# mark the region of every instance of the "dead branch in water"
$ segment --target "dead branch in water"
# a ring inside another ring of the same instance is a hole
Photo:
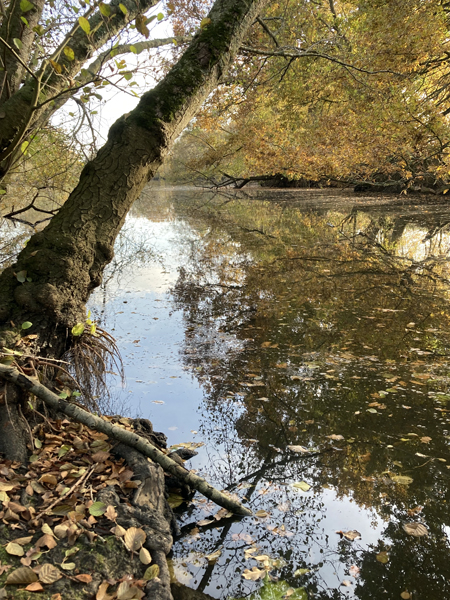
[[[61,412],[92,429],[97,430],[135,449],[159,464],[162,468],[201,493],[206,497],[235,514],[246,516],[252,516],[252,511],[215,488],[208,483],[202,478],[182,467],[146,440],[135,433],[116,426],[90,413],[76,405],[65,401],[34,378],[28,377],[14,368],[0,364],[0,377],[18,386],[35,395],[54,410]]]

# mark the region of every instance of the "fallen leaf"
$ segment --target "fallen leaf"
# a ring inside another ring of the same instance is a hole
[[[290,446],[286,446],[293,452],[298,453],[309,453],[310,451],[310,450],[302,446],[294,445],[288,445]]]
[[[150,553],[147,549],[142,547],[140,550],[139,555],[140,562],[145,565],[150,564],[152,559]]]
[[[413,479],[411,477],[407,476],[398,475],[396,476],[391,476],[391,479],[396,483],[403,485],[408,485],[412,483],[413,481]]]
[[[405,591],[401,593],[400,596],[403,600],[409,600],[411,598],[411,594],[409,592]]]
[[[292,484],[292,487],[299,489],[305,492],[307,492],[311,487],[310,485],[303,481],[301,482],[296,482]]]
[[[9,542],[5,547],[5,551],[9,554],[17,556],[23,556],[25,552],[22,546],[18,544],[13,542]]]
[[[142,546],[146,539],[146,535],[143,529],[139,528],[131,527],[126,532],[124,538],[125,544],[128,549],[132,552],[139,550]]]
[[[263,510],[259,510],[255,512],[255,516],[259,518],[264,518],[270,515],[269,514],[267,511]]]
[[[403,525],[403,527],[404,531],[410,535],[417,537],[425,536],[428,535],[428,530],[423,524],[419,523],[408,523]]]
[[[217,560],[221,555],[221,551],[220,549],[208,555],[205,555],[205,557],[208,561],[209,562],[216,562]]]
[[[92,576],[89,574],[77,574],[79,575],[75,575],[75,578],[82,582],[87,584],[91,582],[92,580]]]
[[[37,574],[29,567],[24,566],[17,569],[9,574],[5,582],[5,585],[19,585],[32,583],[38,580]]]
[[[331,434],[333,435],[325,436],[326,437],[329,439],[337,441],[344,440],[344,436],[343,436],[339,434]]]
[[[385,565],[388,561],[389,563],[389,557],[386,551],[382,551],[376,555],[376,560],[381,563]]]
[[[41,583],[37,581],[30,584],[25,588],[27,591],[34,592],[40,592],[44,591],[44,589]]]
[[[63,576],[59,569],[55,566],[49,563],[44,563],[40,569],[38,575],[41,582],[45,584],[51,584],[59,580]]]
[[[158,564],[151,565],[153,566],[148,567],[144,574],[143,578],[148,581],[153,579],[159,576],[159,574],[160,570]]]
[[[423,437],[421,437],[420,440],[422,443],[429,443],[432,439],[431,437],[425,436]]]
[[[107,505],[105,503],[97,501],[92,504],[89,508],[89,513],[93,516],[101,516],[105,513],[107,509]]]
[[[245,569],[242,574],[242,578],[243,577],[247,580],[256,581],[261,578],[265,577],[266,571],[265,569],[259,569],[256,567],[252,567],[252,569]]]
[[[356,530],[351,530],[346,532],[342,531],[335,531],[343,537],[351,541],[362,538],[361,537],[361,533]]]

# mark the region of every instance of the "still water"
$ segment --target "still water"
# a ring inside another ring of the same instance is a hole
[[[204,521],[218,510],[197,497],[182,516],[183,536],[174,546],[172,565],[176,579],[217,599],[397,599],[429,600],[450,598],[450,513],[449,509],[450,443],[449,292],[450,208],[409,198],[370,198],[339,191],[264,191],[219,195],[192,189],[166,189],[148,188],[131,213],[117,244],[115,258],[89,305],[95,319],[116,337],[125,364],[126,386],[110,375],[115,410],[152,419],[155,429],[166,432],[169,444],[194,443],[200,453],[188,464],[220,488],[236,493],[249,504],[256,516],[238,521]]]

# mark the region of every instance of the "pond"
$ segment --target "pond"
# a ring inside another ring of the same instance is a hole
[[[183,535],[174,546],[171,568],[177,580],[214,598],[290,599],[440,599],[450,597],[450,451],[449,291],[450,207],[410,197],[366,197],[339,190],[274,191],[261,189],[217,194],[194,189],[168,189],[149,187],[131,212],[116,247],[116,257],[89,304],[95,320],[116,337],[125,365],[126,387],[111,375],[110,385],[114,410],[151,419],[156,430],[167,433],[169,445],[191,444],[199,453],[187,464],[220,488],[240,495],[256,516],[238,520],[213,518],[218,509],[197,496],[180,517]]]

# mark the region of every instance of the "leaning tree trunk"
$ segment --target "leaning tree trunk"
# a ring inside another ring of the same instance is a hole
[[[210,21],[195,37],[180,60],[154,89],[146,93],[133,111],[121,117],[110,130],[107,142],[94,159],[83,168],[79,183],[59,212],[42,232],[33,235],[15,263],[0,275],[0,345],[11,346],[20,334],[20,325],[26,320],[34,324],[27,332],[38,334],[38,345],[48,354],[59,357],[70,344],[70,327],[85,319],[85,305],[90,293],[101,281],[103,270],[113,257],[113,245],[128,212],[143,187],[154,174],[177,138],[230,66],[248,29],[268,0],[217,0],[208,17]],[[8,450],[9,444],[6,438],[8,418],[0,419],[0,444]],[[26,274],[25,283],[18,282],[17,273]],[[7,409],[0,405],[0,414]]]

